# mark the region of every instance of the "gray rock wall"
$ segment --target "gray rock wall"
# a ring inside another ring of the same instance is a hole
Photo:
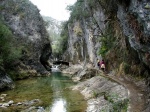
[[[92,63],[95,67],[97,58],[101,59],[101,55],[97,52],[102,48],[102,44],[101,39],[108,36],[105,42],[112,45],[106,53],[105,57],[104,57],[107,62],[106,67],[109,71],[114,69],[118,72],[117,74],[121,75],[130,74],[136,77],[141,76],[146,79],[146,83],[148,86],[147,90],[149,94],[150,88],[150,32],[150,1],[148,0],[105,0],[107,1],[94,0],[94,6],[88,4],[89,0],[83,0],[84,4],[85,5],[79,4],[83,6],[81,12],[83,10],[89,14],[88,16],[82,16],[82,14],[79,15],[78,18],[75,18],[69,27],[68,51],[70,57],[70,61],[75,61],[75,63],[79,63],[77,60],[83,61],[87,63]],[[78,56],[80,53],[85,55]]]
[[[41,48],[44,43],[48,42],[47,37],[48,39],[48,36],[45,28],[43,19],[42,18],[39,13],[39,11],[36,6],[32,4],[29,0],[2,0],[4,1],[0,1],[1,13],[0,12],[1,17],[4,21],[10,28],[18,40],[18,42],[20,42],[24,44],[32,45],[31,51],[36,52],[31,54],[32,58],[39,58],[40,54],[40,52],[39,52]]]
[[[132,0],[129,6],[125,8],[124,6],[120,5],[118,5],[118,7],[117,16],[120,21],[120,24],[122,27],[124,35],[126,36],[129,42],[131,47],[138,52],[139,59],[143,62],[150,68],[150,36],[149,32],[150,28],[149,26],[150,22],[150,17],[148,15],[150,14],[149,9],[150,11],[150,2],[149,2],[146,0],[142,1],[136,0]]]
[[[101,42],[101,38],[109,36],[111,43],[111,38],[115,37],[115,41],[112,41],[112,44],[114,44],[114,48],[111,49],[107,54],[107,58],[112,57],[112,55],[116,55],[113,57],[119,60],[113,60],[119,62],[115,64],[112,66],[119,65],[122,61],[126,60],[121,57],[123,53],[122,53],[118,50],[125,49],[124,53],[127,52],[129,53],[124,56],[127,57],[132,57],[131,60],[134,59],[134,61],[139,60],[141,61],[137,63],[139,64],[143,63],[144,64],[139,66],[147,67],[150,69],[150,37],[149,30],[150,30],[149,26],[150,19],[149,14],[150,6],[150,2],[147,0],[142,1],[138,0],[122,1],[118,0],[114,0],[103,2],[98,2],[98,0],[95,0],[96,5],[93,7],[89,6],[88,1],[84,0],[84,5],[82,5],[82,10],[87,10],[90,16],[86,17],[82,16],[78,17],[81,19],[74,19],[73,23],[69,24],[68,31],[69,29],[68,49],[68,53],[70,57],[70,61],[75,61],[77,64],[78,60],[82,61],[86,59],[86,62],[90,62],[94,64],[96,67],[96,62],[97,58],[101,59],[101,55],[99,53],[99,49],[100,51],[102,45]],[[138,56],[133,57],[132,53],[132,49],[136,52]],[[122,54],[117,54],[117,50]],[[112,29],[112,31],[109,30],[110,26]],[[113,27],[108,25],[113,24]],[[115,49],[115,46],[118,47],[118,49]],[[109,59],[109,61],[112,61],[112,59]],[[147,72],[150,70],[145,71]],[[115,51],[112,50],[114,49]]]
[[[21,50],[22,48],[22,53],[23,53],[21,58],[19,61],[21,62],[14,62],[15,66],[14,67],[16,71],[20,74],[22,73],[22,74],[33,75],[28,73],[29,70],[35,70],[37,75],[40,73],[41,74],[46,72],[45,69],[40,62],[40,58],[41,56],[46,55],[46,59],[41,59],[45,61],[42,63],[46,63],[48,55],[47,57],[47,54],[52,54],[51,53],[51,47],[46,49],[48,49],[47,53],[45,54],[41,54],[46,52],[41,51],[43,50],[45,45],[49,44],[50,46],[50,41],[45,27],[44,22],[39,12],[39,9],[28,0],[1,0],[0,3],[0,19],[9,27],[12,32],[14,36],[11,38],[15,38],[15,39],[18,44],[18,48],[19,46]]]
[[[30,62],[38,61],[40,57],[42,49],[45,44],[50,43],[48,39],[48,34],[44,25],[44,22],[36,6],[32,4],[29,0],[2,0],[4,1],[0,1],[1,12],[0,15],[2,19],[12,31],[19,44],[23,44],[21,45],[26,47],[28,51],[26,52],[31,52],[28,54],[29,58],[25,61],[28,61],[30,58]],[[29,62],[25,62],[27,63]]]

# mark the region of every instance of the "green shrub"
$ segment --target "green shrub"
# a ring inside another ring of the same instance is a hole
[[[6,66],[10,64],[15,60],[20,58],[21,56],[21,49],[16,46],[16,42],[15,41],[12,33],[8,27],[0,20],[0,65],[6,65]]]
[[[73,5],[67,6],[67,11],[68,9],[71,13],[71,17],[70,15],[69,22],[72,23],[73,21],[74,20],[80,20],[82,18],[87,18],[91,16],[91,12],[86,8],[83,7],[85,7],[84,4],[85,6],[84,0],[79,0]],[[91,2],[94,3],[96,2]]]
[[[103,57],[105,57],[106,53],[112,49],[114,48],[116,40],[116,37],[114,35],[114,28],[113,27],[114,23],[113,22],[109,22],[107,26],[106,27],[105,33],[104,31],[101,37],[98,38],[100,38],[101,46],[101,47],[98,54],[99,54]]]
[[[127,112],[128,104],[129,100],[127,99],[119,100],[119,96],[117,94],[113,93],[111,94],[104,94],[104,96],[105,100],[109,101],[111,103],[112,107],[112,108],[109,109],[109,112]],[[106,109],[102,110],[105,112]]]
[[[102,44],[101,49],[100,47],[99,54],[103,57],[105,57],[106,52],[107,54],[108,48],[108,47]]]

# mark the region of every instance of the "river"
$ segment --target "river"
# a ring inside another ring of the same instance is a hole
[[[24,80],[17,81],[15,82],[16,88],[12,90],[4,91],[6,92],[1,92],[1,94],[7,94],[6,99],[5,97],[5,102],[10,102],[8,101],[12,100],[15,102],[10,107],[4,108],[0,108],[0,111],[5,112],[19,112],[23,110],[25,110],[33,106],[36,107],[43,107],[46,112],[85,112],[87,106],[86,101],[85,101],[83,96],[78,92],[80,91],[73,91],[69,88],[74,85],[75,85],[69,77],[63,75],[62,73],[58,72],[53,72],[51,76],[45,77],[31,78]],[[19,103],[30,101],[35,99],[39,99],[41,101],[40,102],[28,105],[24,105],[22,104],[16,105]],[[0,103],[5,103],[1,101]]]

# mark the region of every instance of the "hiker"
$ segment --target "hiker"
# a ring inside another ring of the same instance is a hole
[[[105,71],[105,63],[103,59],[100,63],[100,67],[103,72]]]

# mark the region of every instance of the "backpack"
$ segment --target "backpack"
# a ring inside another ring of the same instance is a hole
[[[101,68],[105,68],[105,64],[101,64]]]

